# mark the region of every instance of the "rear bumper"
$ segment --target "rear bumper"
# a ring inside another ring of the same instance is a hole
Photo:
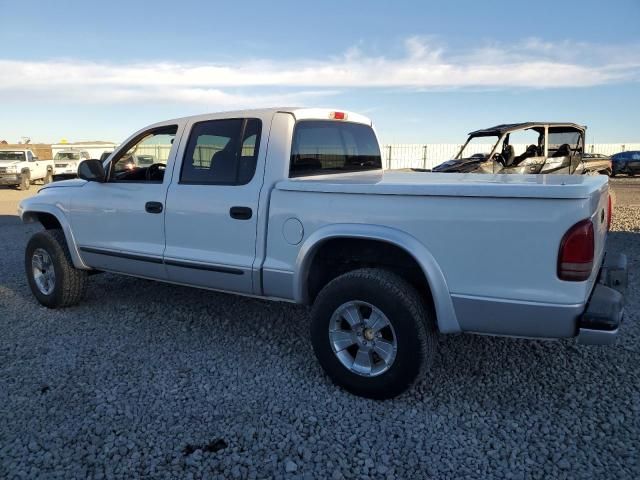
[[[622,254],[607,254],[600,271],[598,282],[592,292],[587,306],[578,323],[578,333],[577,338],[578,342],[584,344],[607,345],[615,343],[618,335],[619,329],[624,317],[624,295],[628,281],[628,269],[626,256]]]

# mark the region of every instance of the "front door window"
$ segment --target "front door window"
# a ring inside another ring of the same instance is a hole
[[[113,159],[111,172],[110,181],[121,182],[139,182],[162,183],[168,159],[177,130],[177,126],[169,126],[148,132],[133,141]]]

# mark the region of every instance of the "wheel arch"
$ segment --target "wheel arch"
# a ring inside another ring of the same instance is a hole
[[[29,209],[24,209],[20,211],[20,216],[23,223],[40,223],[46,229],[61,229],[64,234],[74,266],[79,269],[89,270],[90,268],[83,261],[78,251],[76,242],[66,217],[62,211],[55,206],[47,205],[38,205],[37,208]]]
[[[427,250],[425,246],[414,237],[400,230],[384,226],[364,224],[336,224],[323,227],[317,230],[306,239],[299,251],[296,261],[294,276],[294,297],[296,302],[310,304],[309,284],[311,269],[316,255],[324,244],[330,240],[343,239],[356,239],[387,243],[401,250],[411,258],[418,265],[428,284],[432,299],[439,331],[443,333],[453,333],[461,331],[455,312],[449,290],[443,273],[433,255]]]

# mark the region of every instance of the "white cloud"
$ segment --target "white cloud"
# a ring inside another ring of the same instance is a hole
[[[350,48],[342,56],[325,59],[293,60],[259,59],[226,63],[201,64],[172,62],[120,64],[71,60],[27,61],[0,59],[0,100],[24,95],[94,103],[147,101],[203,104],[227,107],[251,105],[258,106],[281,103],[304,103],[307,99],[335,94],[337,89],[388,88],[414,89],[471,88],[540,88],[587,87],[622,82],[637,82],[640,77],[640,45],[602,46],[568,42],[553,43],[534,38],[512,45],[489,44],[466,51],[450,51],[430,37],[410,37],[405,41],[403,54],[397,57],[367,56],[360,45]],[[275,90],[290,92],[281,95]]]

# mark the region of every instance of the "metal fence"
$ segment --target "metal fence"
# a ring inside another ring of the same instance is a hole
[[[383,167],[388,169],[417,168],[430,169],[447,160],[454,158],[461,148],[462,144],[387,144],[382,146]],[[597,153],[608,155],[623,151],[640,150],[640,143],[628,143],[626,144],[587,144],[586,152]],[[158,161],[166,162],[171,145],[140,145],[136,153],[141,154],[151,155]],[[220,150],[220,146],[208,145],[197,146],[197,152],[194,152],[194,162],[199,166],[208,166],[213,154]],[[479,153],[489,153],[492,144],[476,144],[467,146],[470,154]],[[514,144],[515,154],[521,154],[526,148],[527,144]],[[242,155],[252,156],[253,152],[253,146],[244,146]]]
[[[413,168],[419,168],[430,169],[447,160],[454,158],[461,148],[462,144],[387,144],[382,147],[383,166],[388,169]],[[628,143],[626,144],[587,144],[586,152],[608,155],[623,151],[640,150],[640,143]],[[468,153],[489,153],[490,148],[489,144],[468,145],[468,148],[475,147]],[[514,144],[516,154],[522,153],[527,146],[526,144]]]

